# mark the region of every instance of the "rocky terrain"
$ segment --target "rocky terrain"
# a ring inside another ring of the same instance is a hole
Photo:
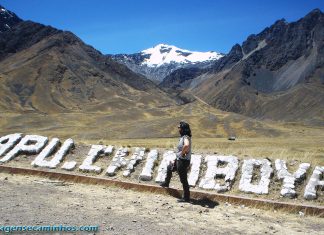
[[[10,30],[12,26],[13,26],[18,23],[22,21],[19,17],[12,12],[0,6],[0,33]]]
[[[258,34],[251,35],[241,45],[236,44],[226,56],[213,52],[192,52],[163,44],[130,56],[126,55],[106,56],[85,43],[72,33],[29,21],[22,20],[13,13],[1,7],[0,20],[1,29],[0,46],[0,93],[0,109],[9,112],[21,112],[25,111],[41,113],[76,112],[109,112],[135,107],[139,110],[163,107],[174,107],[197,100],[217,109],[232,112],[259,119],[300,122],[307,125],[323,125],[324,116],[323,33],[323,14],[318,8],[296,22],[288,23],[284,20],[279,20]],[[131,66],[144,65],[147,71],[142,72]],[[148,79],[153,73],[156,77],[155,83]],[[157,81],[162,81],[158,88]]]
[[[324,60],[323,40],[324,30],[324,15],[318,8],[296,22],[288,23],[283,19],[278,21],[258,34],[251,34],[242,45],[236,44],[227,55],[216,61],[212,67],[206,71],[202,70],[184,69],[173,72],[166,78],[163,87],[188,89],[189,92],[199,97],[209,104],[220,109],[250,116],[256,118],[292,121],[306,121],[312,124],[318,124],[323,123],[324,111],[324,72],[323,68]]]
[[[162,105],[171,105],[176,103],[168,95],[157,87],[154,83],[142,76],[134,73],[125,66],[114,61],[93,48],[85,44],[71,32],[63,31],[47,26],[29,21],[24,21],[17,19],[11,25],[10,29],[0,33],[0,78],[1,82],[0,87],[1,94],[0,101],[0,110],[21,111],[26,110],[47,113],[87,110],[93,110],[104,111],[110,109],[126,108],[138,105],[148,106],[157,104]],[[1,18],[1,24],[12,22],[11,18]]]
[[[23,225],[42,226],[53,225],[76,226],[99,225],[99,232],[91,234],[168,234],[172,233],[181,234],[236,234],[244,232],[244,234],[322,234],[323,228],[322,219],[310,216],[304,216],[300,214],[288,214],[276,211],[266,211],[255,208],[249,208],[245,206],[235,206],[225,203],[217,203],[206,200],[197,200],[190,204],[178,204],[175,198],[164,195],[153,195],[149,193],[143,193],[111,187],[88,185],[51,180],[39,177],[15,175],[0,173],[0,183],[2,190],[0,205],[3,215],[0,220],[1,225]],[[79,232],[73,234],[89,234]]]

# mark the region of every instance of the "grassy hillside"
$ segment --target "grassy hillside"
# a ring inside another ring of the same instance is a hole
[[[191,125],[193,133],[193,148],[195,152],[234,154],[243,157],[263,157],[296,159],[309,161],[324,164],[324,128],[304,125],[296,123],[288,123],[269,121],[259,121],[239,115],[220,111],[196,100],[196,102],[180,106],[156,107],[134,107],[126,109],[115,109],[103,112],[65,112],[53,114],[46,114],[34,112],[7,113],[1,112],[0,117],[0,135],[18,132],[29,134],[38,134],[50,137],[59,137],[60,139],[73,138],[77,144],[96,144],[101,143],[128,146],[141,146],[151,148],[174,148],[177,143],[178,134],[176,126],[179,120],[187,120]],[[237,136],[237,141],[226,140],[230,136]]]

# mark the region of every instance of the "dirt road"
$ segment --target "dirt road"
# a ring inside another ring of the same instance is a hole
[[[308,216],[303,216],[296,214],[286,214],[282,212],[267,211],[257,209],[203,201],[195,201],[191,204],[185,204],[177,203],[175,198],[168,196],[136,192],[119,188],[67,183],[31,176],[15,175],[0,173],[0,206],[1,210],[0,225],[68,225],[72,226],[99,225],[101,231],[95,234],[309,234],[323,234],[324,228],[324,219]],[[88,233],[76,233],[80,234],[90,234]]]

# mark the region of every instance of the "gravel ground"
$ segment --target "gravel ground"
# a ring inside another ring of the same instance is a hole
[[[72,226],[99,225],[100,229],[99,234],[309,234],[324,234],[324,219],[310,216],[304,216],[297,214],[287,214],[283,212],[269,211],[239,206],[202,201],[195,201],[191,204],[185,203],[177,203],[175,198],[170,196],[136,192],[113,187],[107,187],[55,181],[40,177],[33,176],[15,175],[0,172],[0,206],[1,210],[0,225],[68,225]],[[78,234],[95,234],[93,233],[74,233]]]

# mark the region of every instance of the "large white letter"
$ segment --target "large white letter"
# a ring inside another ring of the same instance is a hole
[[[4,136],[0,138],[0,157],[7,152],[15,145],[16,145],[19,140],[21,139],[22,135],[23,134],[17,133],[15,134],[11,134]]]
[[[175,155],[174,151],[166,151],[165,153],[164,151],[163,157],[161,161],[160,165],[158,169],[158,174],[155,180],[156,182],[160,183],[165,181],[166,176],[167,172],[167,168],[171,162],[175,161],[176,157],[176,153]]]
[[[107,146],[109,147],[102,145],[92,145],[91,149],[90,149],[88,154],[86,158],[83,162],[79,167],[80,170],[82,171],[100,173],[102,170],[102,168],[94,165],[93,164],[96,160],[99,155],[103,153],[107,154],[111,154],[113,150],[113,146]]]
[[[60,143],[59,139],[57,138],[53,138],[49,143],[40,153],[34,160],[31,164],[31,165],[35,166],[44,167],[42,166],[47,166],[48,162],[49,161],[43,160],[46,158],[50,156],[54,151]]]
[[[145,148],[142,148],[136,147],[134,152],[131,158],[131,159],[128,164],[125,171],[123,172],[123,176],[127,177],[130,176],[131,172],[134,171],[134,167],[141,161],[143,160],[145,153]]]
[[[324,167],[318,166],[316,166],[310,179],[307,185],[306,186],[304,194],[304,198],[308,200],[312,200],[317,198],[317,196],[316,191],[317,187],[322,187],[323,190],[324,184],[324,180],[321,180],[322,175],[323,177],[324,171]]]
[[[68,171],[73,171],[75,169],[77,162],[75,161],[68,161],[70,162],[65,162],[61,168]]]
[[[286,162],[283,160],[277,159],[275,162],[275,166],[277,171],[277,175],[279,179],[283,180],[283,186],[281,190],[281,195],[287,197],[292,198],[296,196],[296,191],[294,190],[295,186],[295,181],[301,181],[305,178],[307,170],[310,166],[310,164],[308,163],[301,163],[297,171],[293,174],[289,173],[287,169]]]
[[[205,177],[200,181],[199,187],[206,189],[214,189],[219,192],[222,192],[230,190],[233,181],[235,177],[236,172],[238,168],[238,161],[237,157],[233,156],[206,156],[205,161],[206,163],[207,161],[207,169]],[[225,184],[220,184],[215,181],[215,177],[217,177],[218,176],[225,177]],[[222,168],[218,167],[219,162],[220,163],[227,163],[227,166]]]
[[[199,176],[201,161],[202,157],[203,156],[199,155],[192,154],[190,163],[191,167],[190,173],[188,179],[188,183],[189,185],[194,187],[196,184],[198,180]]]
[[[34,154],[38,153],[45,145],[47,143],[48,139],[47,137],[35,135],[26,135],[26,136],[22,138],[20,142],[0,160],[0,162],[6,162],[11,160],[21,153],[25,153]]]
[[[115,154],[115,155],[113,158],[111,163],[108,168],[106,172],[106,174],[110,176],[114,176],[119,168],[126,165],[127,163],[126,159],[125,158],[128,154],[129,152],[127,148],[119,148]]]
[[[155,162],[157,161],[158,157],[158,151],[154,149],[155,150],[151,150],[148,154],[147,160],[145,165],[140,175],[140,179],[144,181],[148,181],[152,179],[152,174]]]
[[[63,161],[63,159],[68,152],[74,145],[74,143],[72,139],[68,139],[66,140],[58,151],[50,161],[44,159],[49,157],[53,152],[55,150],[59,143],[59,139],[55,138],[53,138],[49,145],[40,153],[32,163],[32,165],[37,166],[51,168],[56,168],[59,163]]]
[[[269,160],[265,159],[261,160],[250,159],[248,160],[244,160],[244,162],[242,168],[242,174],[241,179],[239,185],[239,189],[244,192],[250,193],[263,194],[268,194],[269,185],[270,181],[270,177],[273,171],[271,167],[271,163]],[[259,182],[255,185],[251,183],[253,174],[253,170],[255,166],[257,166],[261,167],[261,178]]]

